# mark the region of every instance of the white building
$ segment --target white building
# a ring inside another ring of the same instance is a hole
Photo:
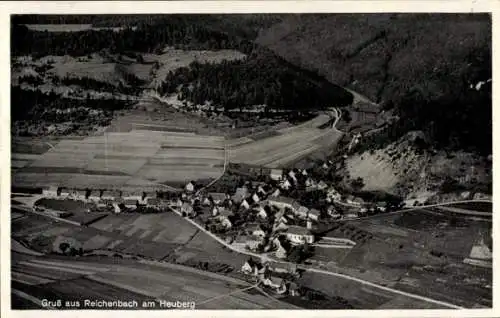
[[[193,192],[195,187],[193,183],[191,182],[190,182],[185,186],[185,190],[188,192]]]
[[[309,230],[303,227],[295,226],[289,226],[286,235],[287,239],[293,244],[297,244],[312,243],[314,242],[314,237],[310,232]]]

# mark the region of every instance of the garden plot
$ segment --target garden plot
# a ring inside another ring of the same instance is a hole
[[[85,170],[94,171],[101,171],[122,172],[131,175],[135,174],[147,161],[146,159],[109,159],[94,159],[89,162]]]

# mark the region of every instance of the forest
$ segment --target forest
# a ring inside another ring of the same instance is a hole
[[[268,55],[259,53],[240,61],[225,61],[221,63],[204,63],[194,62],[188,67],[181,68],[169,73],[159,89],[159,93],[163,95],[179,92],[179,99],[189,101],[196,104],[204,104],[207,100],[216,105],[222,106],[226,109],[243,108],[255,105],[266,105],[267,109],[307,110],[318,109],[336,106],[345,106],[352,103],[352,95],[340,88],[325,81],[321,82],[314,81],[302,73],[298,72]]]
[[[11,114],[12,122],[23,120],[45,120],[53,122],[73,121],[80,121],[85,119],[81,117],[75,118],[68,118],[61,113],[57,115],[52,115],[52,110],[60,109],[81,108],[88,109],[83,113],[77,116],[91,116],[88,111],[89,108],[103,112],[105,116],[110,117],[114,111],[120,110],[128,107],[131,103],[126,101],[113,99],[85,99],[85,100],[65,98],[55,93],[45,94],[39,91],[25,90],[15,86],[11,88]]]
[[[29,30],[25,25],[13,24],[11,31],[11,55],[32,55],[36,57],[51,55],[61,55],[82,56],[103,50],[108,50],[112,53],[121,53],[128,51],[150,53],[159,52],[167,45],[182,49],[204,50],[235,49],[245,53],[251,52],[255,45],[250,41],[231,36],[225,33],[208,29],[195,21],[195,16],[171,16],[167,19],[162,19],[150,24],[147,20],[138,22],[136,30],[128,26],[119,31],[107,30],[89,30],[74,32],[41,32]]]

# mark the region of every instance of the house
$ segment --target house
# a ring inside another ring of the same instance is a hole
[[[322,168],[326,170],[329,169],[329,166],[326,162],[322,164]]]
[[[213,203],[217,205],[222,204],[227,198],[228,200],[228,195],[224,193],[217,193],[213,192],[208,194],[208,197],[212,199]]]
[[[190,181],[192,182],[188,182],[190,183],[186,184],[185,189],[186,192],[194,192],[195,188],[195,186],[194,182]]]
[[[218,215],[219,215],[219,210],[220,208],[216,206],[214,206],[212,210],[212,216],[214,216],[214,217]]]
[[[251,200],[244,199],[241,204],[240,206],[246,210],[250,209],[250,205],[249,201]]]
[[[123,201],[124,206],[129,209],[136,209],[138,204],[138,200],[134,199],[128,199],[128,198]]]
[[[281,278],[277,277],[268,277],[261,281],[264,285],[274,289],[274,291],[278,294],[283,294],[285,293],[287,289],[286,287],[285,280]]]
[[[339,219],[343,216],[332,206],[329,206],[327,211],[328,215],[329,215],[334,219]]]
[[[274,206],[280,209],[291,208],[289,209],[295,210],[296,201],[293,199],[288,197],[281,196],[274,198],[270,198],[268,201],[271,206]]]
[[[258,192],[254,193],[251,197],[251,198],[255,204],[256,203],[257,203],[261,201],[261,194],[260,196]]]
[[[307,207],[301,206],[296,210],[294,212],[299,218],[306,219],[308,214],[309,210]]]
[[[298,273],[297,266],[296,264],[290,263],[273,263],[269,265],[269,270],[276,273],[286,273],[290,274],[295,275]]]
[[[231,198],[234,203],[239,204],[245,199],[249,196],[249,191],[247,187],[245,186],[237,188],[235,193]]]
[[[283,176],[283,170],[281,169],[271,169],[270,174],[270,178],[273,180],[278,181],[282,180]]]
[[[249,237],[246,239],[245,246],[245,247],[252,251],[256,251],[258,249],[261,244],[262,240],[258,239],[260,238],[253,237]]]
[[[327,192],[327,201],[331,202],[334,201],[340,201],[341,199],[341,194],[335,189],[331,187],[330,187]]]
[[[106,199],[115,200],[117,198],[121,198],[122,195],[120,191],[104,191],[101,196],[101,199]]]
[[[181,207],[181,212],[182,214],[191,215],[194,213],[194,209],[193,209],[192,205],[187,202],[184,202]]]
[[[113,204],[112,202],[112,205],[114,213],[119,214],[117,213],[121,213],[121,208],[120,208],[118,203],[114,202]]]
[[[257,216],[262,219],[267,219],[268,216],[266,210],[263,206],[259,206],[256,211],[257,211]]]
[[[59,189],[59,197],[64,198],[66,198],[70,196],[70,191],[68,189],[62,188],[64,189]]]
[[[317,186],[317,182],[313,179],[310,177],[308,177],[305,182],[305,186],[308,188],[316,188]]]
[[[293,182],[296,183],[297,183],[297,179],[294,171],[293,170],[289,170],[291,171],[288,174],[288,175]]]
[[[284,190],[289,190],[292,186],[291,182],[287,179],[289,178],[287,178],[283,179],[280,183],[280,188]]]
[[[320,216],[320,211],[316,209],[313,208],[308,211],[308,216],[307,214],[308,219],[316,221],[318,221],[318,220]]]
[[[156,198],[147,198],[146,203],[147,206],[150,207],[157,209],[161,209],[163,206],[162,201],[160,199]]]
[[[76,190],[73,192],[73,196],[75,200],[85,200],[86,198],[87,191],[85,190]]]
[[[254,263],[252,259],[251,258],[245,262],[241,268],[241,272],[248,275],[253,273],[254,269]]]
[[[317,185],[317,189],[319,190],[323,190],[328,188],[328,186],[322,179]]]
[[[358,218],[358,215],[355,213],[350,213],[346,215],[343,217],[346,219],[354,219]]]
[[[363,199],[359,197],[355,197],[352,203],[353,204],[360,206],[364,204],[365,203]]]
[[[181,209],[183,204],[183,201],[180,199],[178,199],[175,204],[178,209]]]
[[[309,230],[303,227],[297,226],[289,226],[287,231],[286,234],[287,239],[293,244],[313,243],[314,239],[314,237],[310,232]]]
[[[229,218],[232,214],[232,211],[225,209],[219,209],[219,216],[218,218],[223,228],[228,229],[232,227],[232,223]]]
[[[202,200],[201,204],[204,206],[210,206],[212,204],[212,200],[208,197],[204,197]]]
[[[271,195],[271,197],[279,197],[281,193],[282,192],[278,189],[276,189]]]
[[[304,176],[308,176],[308,172],[307,169],[303,169],[301,172],[302,175]]]
[[[89,200],[91,200],[95,202],[98,202],[100,200],[100,196],[101,192],[100,190],[92,190],[89,197]]]
[[[44,187],[42,191],[42,194],[46,197],[57,197],[59,193],[59,191],[58,187],[54,186],[50,186],[48,187]]]
[[[265,237],[266,235],[266,233],[260,224],[255,224],[246,229],[250,236],[251,235],[261,238]]]

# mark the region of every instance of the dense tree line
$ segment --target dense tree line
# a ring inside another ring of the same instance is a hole
[[[39,91],[24,90],[19,87],[15,86],[11,88],[11,114],[12,122],[20,120],[43,120],[50,113],[48,109],[58,109],[79,108],[84,107],[104,111],[105,115],[111,116],[113,111],[124,109],[129,106],[129,102],[121,100],[111,99],[86,99],[84,100],[65,98],[53,92],[46,94]],[[52,119],[57,120],[57,118]]]
[[[106,30],[89,30],[74,32],[42,32],[29,30],[25,25],[13,24],[11,32],[11,51],[13,55],[32,55],[36,56],[59,55],[81,56],[100,51],[104,49],[109,50],[113,53],[118,53],[127,51],[142,52],[157,52],[167,45],[187,49],[213,50],[224,49],[236,49],[247,53],[252,51],[255,46],[252,42],[236,38],[225,33],[212,30],[198,24],[193,16],[169,16],[169,18],[152,23],[145,21],[140,21],[135,29],[127,27],[120,31]]]
[[[315,109],[336,106],[344,106],[352,103],[352,95],[337,87],[325,81],[321,82],[315,81],[285,64],[271,54],[264,52],[258,52],[243,60],[233,61],[224,61],[220,63],[200,63],[195,61],[188,67],[181,68],[169,73],[159,90],[159,94],[169,94],[179,91],[179,99],[199,104],[209,101],[216,105],[222,106],[227,109],[242,108],[257,105],[265,105],[269,108],[274,108],[295,110],[302,109]]]
[[[491,82],[484,84],[479,91],[474,88],[465,88],[452,94],[445,95],[436,99],[429,99],[419,90],[412,90],[406,94],[395,108],[395,112],[399,119],[380,132],[364,139],[359,151],[384,147],[403,136],[410,131],[420,130],[424,132],[429,142],[416,144],[420,148],[432,147],[438,149],[456,150],[463,149],[485,155],[492,154],[492,107]]]
[[[102,92],[109,92],[113,93],[116,92],[129,95],[135,95],[141,92],[141,87],[137,84],[144,84],[134,74],[130,74],[129,80],[136,85],[126,86],[121,82],[117,85],[87,77],[73,77],[67,76],[62,78],[54,77],[54,84],[61,84],[69,86],[74,85],[80,86],[84,89],[88,89],[97,91]]]

